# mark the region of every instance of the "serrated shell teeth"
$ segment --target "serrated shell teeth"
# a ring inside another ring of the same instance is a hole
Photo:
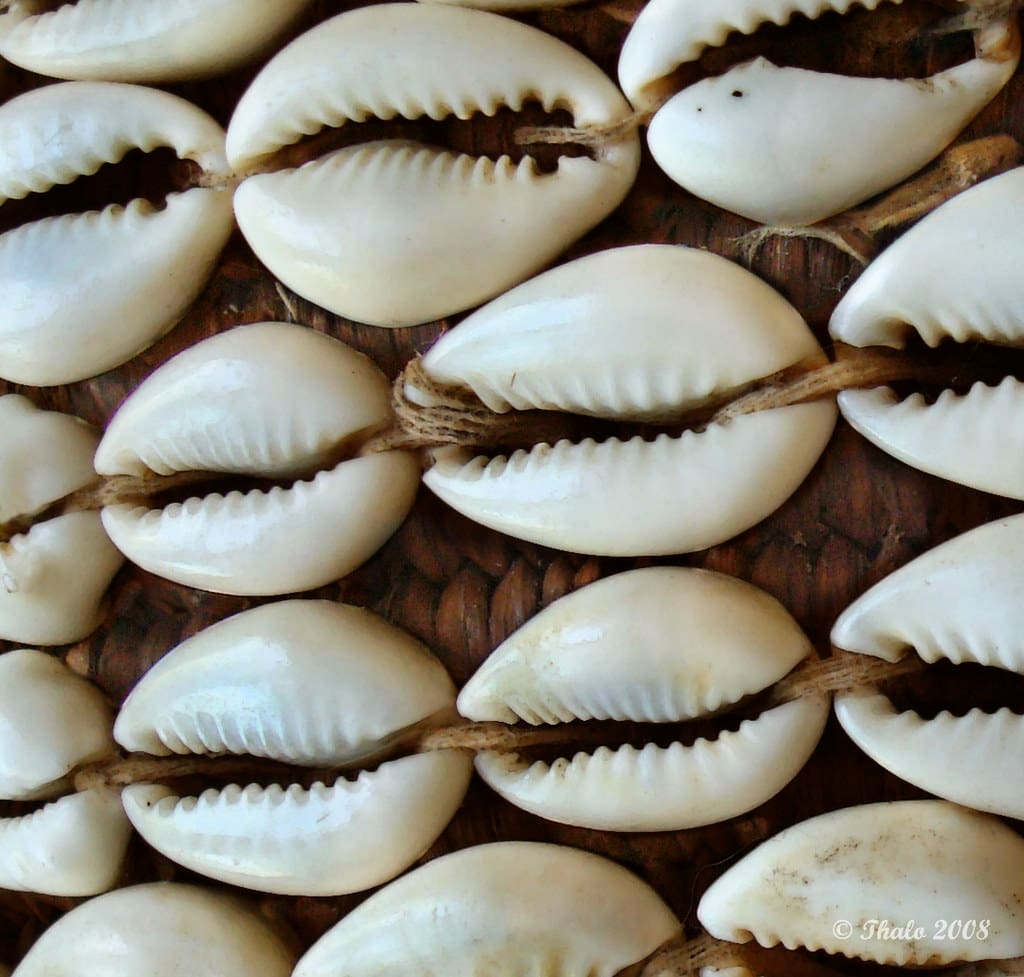
[[[730,869],[705,892],[697,914],[711,936],[740,943],[753,938],[764,946],[781,944],[848,955],[895,966],[940,966],[958,961],[1013,958],[1024,954],[1024,938],[1019,923],[1024,894],[1024,841],[997,819],[940,801],[913,801],[852,807],[814,818],[779,833]],[[938,921],[987,920],[985,932],[949,933]],[[876,928],[883,919],[893,926],[913,923],[914,934],[897,940]],[[851,921],[850,931],[836,930],[837,921]]]
[[[645,421],[694,408],[801,360],[822,356],[820,348],[796,311],[763,282],[729,262],[709,253],[679,247],[642,246],[602,252],[564,265],[514,289],[464,320],[425,355],[421,365],[432,381],[469,388],[493,410],[530,409],[560,410],[612,419]],[[757,523],[785,501],[812,468],[830,435],[836,413],[831,399],[815,403],[758,412],[676,437],[565,441],[486,459],[459,448],[438,450],[424,483],[458,511],[488,526],[547,546],[602,555],[652,555],[693,551],[714,545]],[[428,404],[426,392],[406,387],[409,399]]]
[[[829,329],[835,339],[858,346],[879,345],[901,347],[914,332],[933,348],[945,339],[1015,345],[1024,344],[1023,290],[1018,261],[1024,238],[1011,213],[1024,204],[1024,167],[990,179],[949,201],[906,233],[864,272],[835,310]],[[1019,462],[1021,446],[1016,426],[1002,421],[1020,411],[1024,390],[1020,381],[1009,376],[994,388],[977,383],[963,396],[946,391],[931,405],[916,395],[901,401],[889,388],[844,391],[838,399],[843,414],[858,431],[882,449],[914,467],[969,486],[1014,498],[1024,498],[1024,473]]]
[[[562,977],[609,977],[642,960],[679,931],[680,923],[649,885],[611,861],[573,849],[537,843],[511,842],[478,846],[437,858],[379,891],[326,933],[300,960],[293,977],[375,977],[414,970],[482,977],[486,974],[558,974]]]
[[[159,84],[194,79],[227,72],[253,58],[308,5],[308,0],[167,0],[155,5],[144,0],[79,0],[44,13],[31,14],[32,3],[13,0],[0,35],[0,57],[34,72],[59,78]]]
[[[639,165],[638,138],[632,132],[598,149],[595,158],[562,158],[556,173],[539,175],[532,160],[515,165],[505,156],[495,163],[408,142],[382,141],[341,150],[297,169],[249,177],[235,195],[235,209],[240,227],[261,260],[292,289],[338,314],[380,326],[414,325],[476,305],[538,271],[618,205],[628,191]],[[228,156],[237,172],[245,172],[289,144],[326,127],[369,119],[470,117],[537,100],[548,110],[568,108],[577,127],[612,125],[628,117],[629,107],[605,74],[575,50],[536,29],[484,12],[454,7],[393,3],[346,12],[305,33],[267,65],[241,100],[228,129]]]
[[[668,76],[682,63],[695,59],[706,45],[722,43],[731,29],[749,33],[764,22],[785,23],[798,12],[814,18],[830,9],[846,12],[854,3],[789,0],[735,0],[720,6],[685,0],[655,0],[640,14],[624,46],[618,73],[625,91],[638,108],[658,108],[649,126],[648,143],[657,162],[672,179],[693,193],[724,208],[769,226],[797,226],[815,223],[851,207],[902,181],[936,157],[1004,86],[1015,71],[1020,55],[1020,39],[1012,22],[987,28],[976,37],[978,53],[974,59],[922,80],[858,78],[776,66],[761,57],[690,86],[658,106]],[[777,125],[780,106],[785,106],[788,125]],[[862,6],[878,7],[879,0]]]
[[[0,332],[0,374],[9,381],[44,386],[73,382],[113,368],[143,350],[177,322],[201,290],[231,232],[230,190],[195,187],[169,197],[162,211],[137,201],[125,208],[112,205],[99,212],[44,219],[0,235],[0,290],[7,309]],[[213,119],[184,100],[161,91],[114,83],[70,82],[36,89],[5,103],[0,110],[0,202],[27,196],[96,172],[103,164],[120,161],[133,148],[147,152],[165,146],[200,165],[209,180],[227,179],[222,130]]]
[[[258,323],[221,333],[179,354],[150,376],[115,413],[95,456],[96,471],[104,475],[208,471],[273,478],[299,478],[292,486],[195,497],[157,509],[122,504],[105,507],[102,522],[117,546],[138,565],[178,582],[223,593],[280,594],[313,588],[337,579],[361,564],[393,533],[411,506],[417,483],[417,465],[411,454],[393,451],[338,461],[363,439],[387,425],[390,415],[387,380],[366,357],[330,338],[305,327],[280,323]]]
[[[198,977],[289,977],[295,957],[288,940],[247,904],[228,894],[175,883],[153,883],[123,888],[87,902],[71,910],[42,934],[18,967],[19,977],[80,977],[83,973],[124,977],[174,977],[183,973]]]
[[[45,646],[68,643],[84,638],[99,625],[104,592],[124,560],[105,534],[98,512],[77,512],[44,521],[0,544],[0,639]],[[0,523],[39,513],[51,503],[95,480],[91,457],[99,438],[87,424],[69,415],[39,410],[23,396],[11,394],[0,397]]]
[[[876,584],[842,613],[832,631],[832,643],[838,647],[896,661],[912,649],[928,663],[943,659],[992,666],[1024,674],[1024,616],[1019,595],[1024,582],[1019,556],[1024,540],[1024,516],[1017,516],[984,525],[933,549]],[[1015,773],[1024,760],[1021,748],[1023,717],[1005,709],[989,715],[975,709],[961,718],[945,713],[925,722],[914,712],[897,713],[889,699],[874,689],[847,692],[836,699],[836,713],[850,737],[877,762],[900,777],[939,796],[983,810],[1014,817],[1024,816]]]
[[[0,888],[68,896],[93,895],[111,888],[119,876],[131,829],[116,795],[105,791],[89,790],[63,797],[28,815],[0,819]]]
[[[544,723],[592,719],[673,722],[711,714],[771,685],[811,652],[811,646],[795,622],[772,597],[742,581],[716,573],[683,568],[649,568],[628,572],[594,583],[555,602],[498,647],[465,686],[458,699],[459,712],[473,720]],[[510,802],[555,821],[601,829],[632,831],[674,830],[721,821],[756,807],[783,788],[803,766],[819,740],[830,707],[826,695],[780,705],[712,741],[700,740],[693,746],[603,748],[551,763],[529,763],[516,754],[480,753],[475,763],[482,778]]]
[[[310,766],[347,766],[381,750],[396,733],[452,706],[455,691],[441,664],[421,645],[368,611],[328,602],[295,600],[263,606],[219,623],[181,644],[155,666],[129,695],[115,723],[115,739],[127,750],[163,755],[195,752],[247,754]],[[382,883],[407,867],[430,846],[459,806],[473,768],[469,759],[457,751],[440,751],[386,762],[375,771],[325,788],[235,786],[184,799],[158,785],[131,785],[122,795],[128,816],[148,842],[173,860],[219,880],[270,892],[313,895],[342,894]]]

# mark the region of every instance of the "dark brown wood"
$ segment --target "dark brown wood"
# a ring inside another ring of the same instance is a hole
[[[787,605],[824,655],[832,621],[865,588],[927,549],[970,528],[1024,507],[914,471],[882,454],[841,423],[822,460],[798,492],[774,515],[738,538],[705,552],[658,562],[707,567],[740,576],[767,590]],[[461,685],[499,641],[553,599],[599,577],[656,561],[604,559],[561,553],[504,537],[464,520],[423,491],[406,523],[372,560],[353,575],[312,595],[368,606],[429,644]],[[695,907],[702,892],[736,858],[783,827],[822,812],[859,802],[922,796],[861,755],[832,720],[818,750],[800,776],[771,802],[727,823],[685,832],[632,835],[583,830],[545,822],[510,806],[475,780],[464,805],[427,857],[498,838],[543,840],[579,846],[617,860],[647,879],[696,933]],[[135,360],[97,379],[43,391],[0,383],[0,392],[21,391],[41,406],[74,413],[101,427],[135,385],[171,355],[231,325],[268,319],[298,320],[367,352],[391,378],[458,318],[415,328],[389,331],[351,323],[320,310],[274,281],[236,233],[201,298],[175,330]],[[786,63],[859,74],[924,75],[967,54],[962,38],[921,37],[919,29],[937,15],[934,5],[912,0],[899,8],[762,30],[706,57],[700,70],[718,70],[724,63],[762,52]],[[207,625],[262,601],[205,594],[166,582],[129,566],[115,579],[104,624],[89,640],[53,652],[98,683],[117,704],[148,667],[179,642]],[[729,252],[753,224],[694,198],[668,181],[646,153],[638,182],[621,208],[572,249],[567,258],[622,244],[665,241]],[[859,271],[853,260],[821,240],[769,239],[750,267],[795,303],[825,345],[828,315]],[[630,4],[609,2],[524,17],[580,48],[613,74],[631,13]],[[76,901],[0,893],[0,960],[15,962],[45,926]],[[306,946],[366,895],[332,899],[255,898],[270,912],[289,922]],[[1005,132],[1024,140],[1024,80],[1018,75],[972,125],[963,139]],[[255,68],[217,81],[174,87],[225,122]],[[197,878],[134,840],[123,882]],[[501,119],[458,130],[458,140],[510,140],[517,121]],[[10,67],[0,77],[4,98],[45,81]],[[842,975],[888,972],[836,958],[827,965]],[[341,3],[320,0],[302,27],[345,9]]]

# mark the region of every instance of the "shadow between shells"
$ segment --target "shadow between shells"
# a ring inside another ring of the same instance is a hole
[[[796,494],[768,519],[729,542],[686,557],[632,560],[570,555],[516,540],[472,524],[422,489],[407,522],[369,562],[345,579],[308,595],[365,606],[419,638],[436,653],[460,688],[497,644],[552,600],[602,576],[651,563],[704,567],[742,577],[777,597],[800,623],[822,655],[828,653],[830,628],[841,611],[870,586],[917,555],[966,530],[1021,510],[1021,505],[925,475],[881,453],[841,421],[821,460]],[[850,804],[925,796],[886,772],[858,749],[832,719],[808,766],[778,796],[750,813],[720,824],[681,832],[618,834],[562,826],[521,812],[475,779],[462,807],[426,858],[491,840],[533,840],[567,844],[608,856],[646,879],[693,932],[698,931],[694,909],[702,893],[728,864],[783,827]],[[415,328],[384,330],[350,323],[303,300],[272,279],[236,231],[200,299],[168,335],[126,365],[90,381],[42,390],[0,383],[0,393],[23,392],[42,408],[71,412],[101,428],[127,394],[166,358],[233,324],[270,320],[302,322],[366,352],[390,378],[462,316]],[[151,664],[205,626],[262,601],[209,594],[160,580],[128,564],[115,577],[103,626],[85,641],[53,652],[99,685],[116,706]],[[907,41],[903,33],[916,4],[908,0],[905,14],[855,14],[759,32],[758,50],[796,64],[850,73],[924,76],[958,55],[947,40]],[[645,149],[639,178],[623,205],[566,253],[565,259],[624,244],[672,242],[735,254],[735,241],[755,225],[686,194],[661,173]],[[780,237],[767,240],[747,265],[796,305],[826,349],[828,316],[860,270],[855,261],[824,240]],[[579,48],[614,78],[618,53],[634,12],[625,0],[522,17]],[[0,961],[15,962],[53,919],[78,901],[0,892]],[[335,898],[258,897],[269,914],[288,920],[306,947],[368,894]],[[1024,141],[1024,82],[1019,73],[958,141],[1003,132]],[[212,81],[170,87],[225,123],[255,67]],[[199,879],[135,840],[131,844],[123,883]],[[45,82],[39,77],[6,65],[0,78],[2,100]],[[510,140],[515,121],[477,119],[481,138]],[[295,32],[346,8],[342,3],[323,0],[314,4]],[[999,695],[1000,676],[974,675],[980,705]],[[922,705],[944,706],[947,692],[941,677],[919,691]],[[836,958],[831,964],[839,974],[896,973]]]

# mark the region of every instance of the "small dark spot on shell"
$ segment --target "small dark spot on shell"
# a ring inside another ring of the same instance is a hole
[[[740,90],[733,90],[731,94],[735,98],[741,98],[744,96],[744,92]]]
[[[699,113],[703,111],[703,107],[702,106],[698,106],[696,110]]]

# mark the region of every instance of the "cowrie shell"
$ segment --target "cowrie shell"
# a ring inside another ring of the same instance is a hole
[[[610,860],[571,848],[528,842],[506,842],[472,847],[435,859],[380,890],[335,925],[300,959],[293,977],[382,977],[412,973],[443,973],[452,977],[522,977],[527,974],[558,974],[562,977],[610,977],[647,956],[678,932],[681,924],[648,884]]]
[[[977,340],[1004,345],[1024,344],[1024,285],[1017,260],[1024,238],[1012,214],[1024,204],[1024,168],[1019,168],[986,181],[950,200],[908,231],[867,268],[835,310],[829,328],[834,338],[857,346],[880,345],[902,348],[908,335],[915,333],[934,348],[946,337],[961,342]],[[946,391],[930,406],[918,393],[901,401],[889,387],[842,392],[838,400],[844,416],[856,430],[885,451],[912,466],[971,487],[1014,498],[1024,499],[1024,465],[1021,461],[1023,444],[1014,426],[1001,420],[1018,412],[1024,385],[1011,376],[994,387],[976,383],[965,396]]]
[[[932,549],[875,585],[843,612],[832,631],[833,645],[896,662],[911,649],[929,663],[942,659],[993,666],[1024,674],[1024,615],[1019,597],[1024,581],[1019,555],[1024,544],[1024,516],[1017,516],[984,525]],[[871,687],[837,695],[835,709],[842,725],[857,745],[888,770],[924,789],[964,805],[1017,818],[1024,818],[1024,804],[1016,784],[1024,754],[1020,748],[1024,718],[1004,708],[991,715],[975,709],[961,718],[945,712],[928,721],[911,712],[898,713],[887,697]]]
[[[736,942],[755,940],[763,946],[807,947],[897,966],[939,966],[958,961],[1011,958],[1024,954],[1024,932],[1019,924],[1024,892],[1024,841],[997,819],[941,801],[910,801],[886,804],[870,804],[832,812],[795,825],[760,845],[710,886],[698,906],[698,916],[707,931],[716,938]],[[899,926],[913,921],[922,935],[902,940],[888,939],[860,923],[882,919]],[[987,937],[976,931],[967,938],[938,929],[937,920],[990,920]],[[854,923],[852,939],[840,939],[832,932],[838,919]]]
[[[529,281],[474,313],[442,338],[423,358],[424,369],[436,382],[467,386],[492,410],[543,408],[607,418],[642,420],[704,404],[711,398],[822,352],[800,315],[775,291],[745,270],[715,255],[681,247],[649,245],[611,250],[573,261]],[[778,508],[798,487],[817,460],[831,434],[836,414],[831,399],[743,416],[677,437],[563,441],[488,459],[462,448],[440,449],[423,482],[443,500],[471,519],[512,535],[565,550],[614,556],[682,553],[713,546],[749,528]],[[406,388],[411,400],[430,401],[422,391]]]
[[[660,567],[635,570],[601,580],[554,602],[498,646],[458,696],[459,711],[469,719],[538,724],[593,719],[675,722],[715,713],[776,682],[814,649],[785,609],[766,593],[733,577],[697,569]],[[476,768],[485,781],[510,802],[551,820],[600,829],[638,831],[674,830],[711,823],[751,810],[778,792],[796,775],[816,746],[830,710],[827,695],[782,704],[712,741],[701,739],[693,746],[601,748],[550,764],[488,750],[477,755]]]
[[[88,790],[59,798],[34,812],[20,817],[0,818],[0,888],[66,896],[89,896],[108,890],[117,882],[131,830],[116,794],[101,790]]]
[[[8,381],[43,386],[74,382],[115,367],[140,352],[177,323],[202,288],[233,228],[229,190],[196,187],[169,195],[162,211],[137,198],[128,205],[35,221],[0,235],[0,290],[6,309],[0,332],[0,373]],[[160,91],[136,86],[97,82],[68,82],[32,90],[0,106],[0,202],[24,197],[96,172],[105,163],[117,161],[136,148],[149,152],[163,146],[199,164],[207,175],[224,177],[223,132],[212,118],[182,99]]]
[[[242,901],[228,894],[176,883],[153,883],[123,888],[91,900],[71,910],[44,932],[17,967],[17,977],[176,977],[184,972],[198,977],[288,977],[296,956],[282,935]]]
[[[705,200],[763,224],[787,226],[809,225],[845,210],[900,182],[933,160],[1007,83],[1019,62],[1020,46],[1015,27],[1010,22],[983,30],[978,36],[976,58],[923,80],[858,78],[777,66],[761,57],[685,88],[658,109],[648,128],[648,144],[659,166],[679,185]],[[637,107],[655,107],[659,83],[679,65],[697,57],[707,44],[720,44],[732,28],[751,34],[762,22],[786,23],[795,12],[814,17],[832,9],[844,12],[854,5],[847,0],[832,3],[731,0],[724,7],[685,0],[653,0],[638,18],[624,46],[619,69],[620,84]]]
[[[72,672],[57,659],[36,650],[20,649],[0,655],[0,799],[29,800],[54,796],[66,786],[63,778],[80,764],[98,759],[115,751],[111,731],[112,711],[97,688]]]
[[[0,543],[0,639],[43,645],[58,645],[83,639],[100,624],[102,597],[123,560],[104,532],[98,512],[75,512],[37,523],[26,533],[15,535],[6,543]],[[24,396],[11,394],[0,396],[0,524],[21,515],[31,515],[95,479],[91,460],[98,438],[92,428],[71,415],[39,410]]]
[[[122,504],[105,507],[102,521],[115,545],[133,562],[170,580],[222,593],[279,595],[314,588],[342,577],[368,559],[398,527],[413,502],[419,469],[411,453],[392,451],[335,462],[340,451],[386,425],[390,417],[388,381],[368,358],[343,344],[303,326],[281,323],[257,323],[218,334],[177,355],[152,374],[124,403],[112,419],[95,455],[96,470],[103,475],[209,471],[297,480],[293,486],[193,497],[160,509]]]
[[[281,280],[304,297],[340,315],[377,325],[411,326],[477,305],[538,271],[614,209],[628,192],[639,166],[639,139],[632,132],[598,149],[595,159],[562,157],[556,173],[543,175],[529,156],[516,166],[506,155],[494,162],[404,141],[384,140],[340,150],[298,168],[249,177],[234,194],[237,222],[259,258]],[[288,46],[265,67],[241,100],[228,128],[227,156],[238,173],[254,167],[279,149],[323,128],[369,119],[471,117],[538,100],[546,110],[569,109],[578,127],[611,125],[628,117],[629,107],[611,81],[592,62],[562,42],[531,27],[486,12],[434,5],[385,4],[349,11],[323,23]]]
[[[366,610],[322,601],[292,601],[267,605],[232,617],[187,640],[154,666],[125,701],[115,725],[115,738],[126,750],[156,753],[242,753],[310,766],[350,764],[377,751],[401,730],[453,705],[454,687],[440,663],[419,643]],[[134,784],[121,794],[129,818],[148,843],[179,863],[218,880],[270,892],[311,895],[336,895],[378,885],[402,871],[425,852],[448,823],[463,798],[473,766],[459,751],[439,751],[392,760],[350,782],[340,779],[334,787],[233,786],[182,800],[158,785]]]
[[[0,56],[28,70],[58,78],[143,83],[163,83],[195,79],[225,73],[253,59],[308,6],[308,0],[163,0],[158,5],[141,0],[80,0],[40,13],[39,4],[30,0],[14,0],[0,22]]]

